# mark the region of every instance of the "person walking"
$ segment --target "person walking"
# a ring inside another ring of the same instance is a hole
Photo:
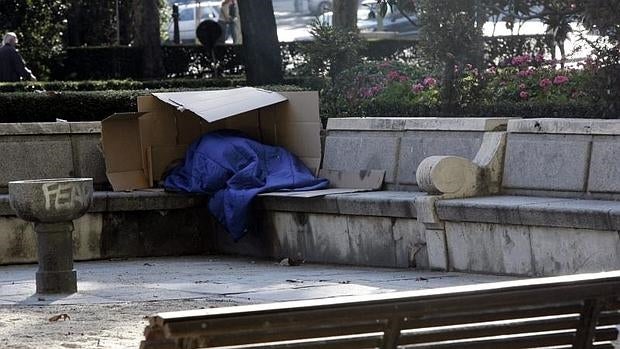
[[[17,35],[13,32],[5,33],[2,43],[2,47],[0,47],[0,81],[5,82],[16,82],[22,80],[36,80],[30,69],[27,68],[23,59],[19,52],[17,51],[16,47],[18,43]]]

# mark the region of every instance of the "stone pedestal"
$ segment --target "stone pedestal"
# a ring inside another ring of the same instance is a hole
[[[20,218],[34,223],[35,231],[37,235],[37,245],[39,269],[36,274],[36,287],[37,293],[77,293],[77,277],[76,272],[73,268],[73,244],[72,233],[74,228],[73,221],[86,213],[92,202],[93,190],[93,180],[89,178],[66,178],[64,179],[50,179],[19,181],[9,182],[9,192],[10,204]]]
[[[63,222],[59,223],[35,223],[35,231],[37,235],[37,247],[39,268],[36,274],[36,279],[37,293],[73,293],[77,292],[77,276],[76,272],[73,268],[73,246],[72,233],[74,228],[73,222]]]

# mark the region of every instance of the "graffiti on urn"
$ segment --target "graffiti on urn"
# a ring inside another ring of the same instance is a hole
[[[45,199],[45,206],[46,210],[51,210],[52,208],[56,210],[67,209],[71,209],[83,206],[86,202],[89,196],[84,187],[80,186],[72,185],[68,183],[44,183],[42,187]]]

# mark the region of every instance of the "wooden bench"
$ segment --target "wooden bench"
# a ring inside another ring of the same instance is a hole
[[[542,347],[565,348],[614,348],[612,342],[619,336],[616,324],[620,324],[620,271],[523,280],[367,296],[346,297],[164,313],[150,316],[141,349],[182,348],[381,348],[523,348]]]

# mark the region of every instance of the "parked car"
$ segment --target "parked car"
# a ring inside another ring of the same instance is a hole
[[[212,20],[216,22],[218,21],[220,14],[220,1],[202,1],[198,3],[179,5],[179,27],[180,41],[183,43],[191,43],[195,42],[196,34],[196,29],[199,24],[205,20]],[[174,23],[171,21],[168,26],[168,35],[171,40],[174,36]],[[199,20],[195,20],[198,16]]]

